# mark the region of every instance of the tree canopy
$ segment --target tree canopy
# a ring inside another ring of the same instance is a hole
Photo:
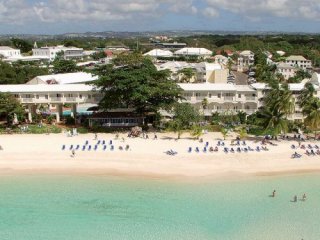
[[[12,95],[7,93],[0,93],[0,115],[3,115],[6,119],[8,125],[11,125],[14,118],[14,114],[17,114],[17,116],[22,116],[24,112],[22,106],[18,100]]]
[[[100,102],[100,107],[105,110],[119,107],[130,108],[134,108],[137,112],[142,114],[148,112],[156,112],[161,108],[165,109],[170,107],[180,99],[182,98],[182,89],[174,82],[170,80],[168,71],[158,71],[150,59],[142,57],[141,55],[135,54],[124,56],[117,60],[115,65],[110,65],[102,66],[94,72],[99,76],[99,79],[94,83],[104,95],[103,98]]]
[[[60,73],[68,73],[77,72],[78,70],[78,68],[75,62],[71,60],[67,60],[56,58],[53,62],[53,73],[57,74]]]

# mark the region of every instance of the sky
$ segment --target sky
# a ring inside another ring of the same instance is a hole
[[[120,31],[150,31],[173,30],[201,30],[250,31],[275,31],[320,33],[320,0],[0,0],[0,34],[55,34],[77,32]]]

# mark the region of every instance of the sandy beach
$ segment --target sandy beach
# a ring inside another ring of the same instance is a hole
[[[272,174],[320,171],[320,156],[308,156],[304,154],[305,149],[291,150],[291,144],[298,145],[296,141],[274,141],[278,146],[267,145],[269,151],[232,153],[223,153],[223,147],[219,147],[219,152],[205,153],[202,150],[206,142],[211,146],[215,147],[221,138],[221,133],[208,133],[203,136],[203,142],[189,138],[187,134],[183,135],[182,139],[176,140],[176,134],[164,133],[158,134],[158,140],[153,140],[153,134],[149,135],[151,139],[135,138],[128,138],[122,133],[117,141],[114,134],[98,134],[98,140],[107,142],[107,148],[104,152],[101,143],[96,151],[93,148],[97,142],[92,134],[85,134],[72,137],[68,137],[64,134],[36,135],[0,135],[0,145],[4,148],[0,152],[0,172],[13,170],[18,171],[66,171],[72,173],[82,173],[123,174],[142,176],[167,176],[177,177],[181,176],[194,177],[205,177],[242,175]],[[71,144],[80,145],[80,149],[75,152],[75,157],[71,157],[71,153],[69,149]],[[82,151],[82,147],[87,139],[92,147],[91,151]],[[247,145],[252,147],[261,146],[260,141],[254,141],[246,140]],[[174,157],[164,153],[171,149],[178,152]],[[290,158],[295,151],[303,155],[298,159]],[[230,146],[232,137],[229,137],[225,142],[227,147],[237,148],[237,146]],[[128,143],[130,151],[119,150],[119,146],[125,147]],[[110,150],[109,140],[113,141],[114,151]],[[314,145],[320,143],[314,142],[304,142],[305,146],[310,143]],[[193,150],[197,147],[201,150],[198,154]],[[192,147],[192,153],[188,152],[188,147]],[[67,146],[65,150],[61,150],[63,145]]]

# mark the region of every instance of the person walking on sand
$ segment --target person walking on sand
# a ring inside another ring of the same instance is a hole
[[[96,132],[95,134],[94,137],[95,135],[94,140],[96,140],[98,139],[98,136]]]

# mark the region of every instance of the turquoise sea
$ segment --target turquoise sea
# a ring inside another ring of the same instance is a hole
[[[207,240],[211,239],[228,240],[265,240],[269,239],[302,240],[320,240],[320,175],[316,174],[292,176],[260,177],[245,179],[224,181],[220,180],[193,180],[148,179],[129,177],[118,177],[95,175],[82,176],[25,174],[18,175],[2,174],[0,178],[0,240],[83,240],[128,239],[143,240],[162,239]],[[307,201],[290,202],[295,194],[300,198],[303,193],[307,193]],[[274,188],[278,191],[275,198],[269,197]]]

